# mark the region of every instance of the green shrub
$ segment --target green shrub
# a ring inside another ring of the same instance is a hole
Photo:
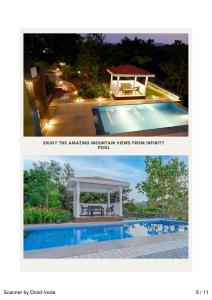
[[[188,221],[188,215],[186,214],[181,215],[183,214],[179,215],[176,215],[178,221]]]
[[[108,97],[109,95],[109,90],[106,85],[98,83],[86,82],[84,82],[79,85],[78,96],[89,99],[100,97]]]
[[[55,208],[60,209],[62,208],[61,201],[59,201],[58,196],[58,191],[51,191],[49,199],[48,206],[50,208]]]
[[[56,86],[57,88],[57,81],[51,78],[47,77],[45,81],[46,88],[46,92],[48,96],[49,95],[53,93],[55,88]]]
[[[69,222],[71,219],[71,212],[68,210],[57,209],[53,208],[45,209],[35,207],[29,208],[31,207],[25,207],[24,210],[24,224],[33,224],[48,223],[65,222]]]

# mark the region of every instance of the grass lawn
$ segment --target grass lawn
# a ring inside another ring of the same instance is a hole
[[[148,85],[147,87],[146,96],[147,97],[158,96],[156,97],[167,96],[167,94],[155,88],[152,88],[154,87]]]

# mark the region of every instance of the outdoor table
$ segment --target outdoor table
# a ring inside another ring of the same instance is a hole
[[[124,94],[132,94],[133,93],[133,89],[131,88],[123,88]]]
[[[104,214],[104,208],[101,206],[89,206],[87,207],[88,209],[88,216],[91,215],[89,216],[93,216],[95,212],[100,212],[101,216],[105,215]]]

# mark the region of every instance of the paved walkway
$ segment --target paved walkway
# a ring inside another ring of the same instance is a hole
[[[188,247],[182,247],[184,248],[179,248],[171,250],[164,251],[156,253],[149,254],[147,255],[143,255],[136,258],[150,259],[152,258],[153,259],[187,259],[188,257]]]
[[[140,246],[117,249],[109,251],[102,251],[81,255],[68,257],[74,259],[80,259],[87,258],[85,259],[94,258],[98,259],[100,258],[111,259],[118,258],[129,259],[144,258],[142,259],[149,258],[169,258],[173,259],[178,258],[188,258],[188,251],[187,242],[184,238],[184,240],[178,240],[158,243],[157,246],[154,244],[144,246]]]

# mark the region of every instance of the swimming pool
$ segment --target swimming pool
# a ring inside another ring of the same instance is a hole
[[[173,103],[154,103],[150,104],[142,104],[136,105],[134,104],[106,106],[97,107],[93,107],[93,114],[97,116],[98,120],[96,127],[98,132],[96,134],[111,134],[128,132],[154,129],[171,127],[188,125],[188,115],[187,111],[177,105]]]
[[[31,250],[55,247],[68,246],[99,242],[104,241],[124,239],[165,234],[171,234],[188,230],[188,223],[186,222],[163,220],[158,220],[152,221],[147,221],[121,222],[120,223],[84,225],[51,225],[47,227],[43,226],[37,226],[34,228],[27,228],[24,232],[24,250]]]

